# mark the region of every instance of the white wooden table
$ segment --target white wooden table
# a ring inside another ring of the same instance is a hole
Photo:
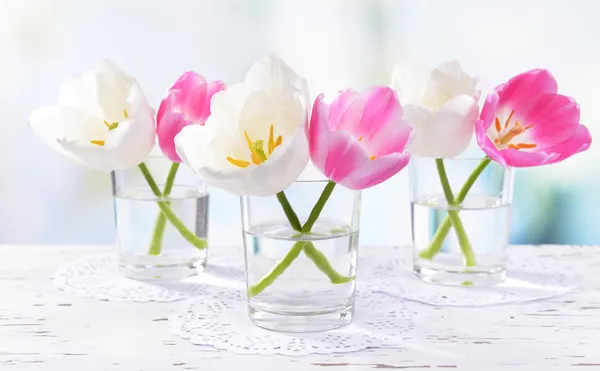
[[[421,330],[407,339],[404,347],[370,349],[352,354],[318,355],[302,357],[266,356],[243,356],[192,345],[169,333],[166,316],[178,307],[180,303],[120,303],[78,298],[55,289],[48,278],[61,263],[93,254],[110,251],[109,246],[0,246],[0,370],[31,370],[76,371],[121,370],[126,371],[181,370],[231,371],[248,370],[275,371],[310,370],[335,371],[386,369],[488,370],[581,370],[600,369],[600,247],[548,246],[534,248],[543,256],[553,256],[566,266],[583,274],[581,290],[563,297],[526,304],[476,308],[439,308],[416,324]],[[422,304],[409,303],[417,312]]]

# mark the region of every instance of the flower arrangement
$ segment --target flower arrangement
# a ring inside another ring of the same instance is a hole
[[[137,168],[153,195],[158,209],[147,251],[149,257],[162,254],[165,231],[169,222],[183,239],[200,251],[207,247],[206,239],[191,231],[174,209],[172,194],[175,180],[182,163],[207,184],[238,196],[274,198],[281,207],[291,234],[287,238],[293,242],[287,253],[258,282],[248,284],[248,297],[255,298],[275,283],[302,253],[334,284],[345,284],[354,281],[356,275],[339,272],[317,245],[317,240],[336,234],[335,227],[326,232],[314,230],[336,187],[358,192],[382,183],[406,167],[412,159],[430,158],[434,161],[444,204],[427,205],[445,209],[443,220],[435,229],[426,246],[416,253],[420,259],[433,260],[440,252],[453,230],[466,267],[478,267],[474,245],[463,220],[470,192],[493,162],[507,169],[557,163],[589,148],[592,140],[588,129],[580,123],[579,107],[573,98],[559,94],[556,81],[548,70],[536,69],[517,75],[488,94],[480,114],[478,102],[481,94],[478,79],[467,75],[456,61],[444,63],[430,71],[400,65],[395,70],[390,87],[374,86],[361,93],[350,88],[340,91],[332,101],[321,94],[311,103],[306,80],[275,55],[268,55],[251,66],[243,82],[227,86],[221,81],[209,81],[191,71],[182,74],[167,92],[155,114],[136,80],[108,61],[69,79],[60,87],[58,103],[35,110],[28,119],[32,130],[53,148],[72,160],[91,168],[109,172]],[[306,169],[309,162],[328,180],[307,217],[298,216],[286,193]],[[446,165],[468,147],[473,135],[485,155],[473,169],[458,192],[451,187]],[[145,162],[156,142],[171,164],[162,189]],[[495,192],[502,198],[506,190]],[[505,185],[513,179],[506,175]]]
[[[199,76],[190,72],[183,75],[169,91],[161,104],[155,121],[154,113],[136,79],[126,74],[111,61],[103,60],[98,66],[66,80],[60,89],[58,103],[35,110],[29,117],[29,124],[32,130],[50,146],[72,160],[93,169],[110,172],[137,167],[156,197],[159,210],[148,251],[149,256],[161,254],[163,236],[167,220],[192,245],[199,249],[206,249],[207,239],[200,238],[185,225],[171,207],[169,198],[180,161],[174,150],[173,138],[183,126],[195,124],[202,125],[210,113],[210,101],[213,93],[226,87],[222,82],[207,83]],[[162,191],[144,162],[155,144],[157,136],[162,149],[173,163]],[[194,91],[186,95],[181,91]]]
[[[248,287],[248,294],[251,298],[261,293],[281,275],[303,251],[335,285],[355,279],[336,272],[325,256],[305,237],[312,235],[312,229],[337,184],[353,190],[361,190],[377,185],[403,169],[411,159],[406,149],[412,138],[412,126],[402,118],[404,112],[394,91],[386,87],[376,87],[363,94],[350,89],[342,91],[331,104],[325,103],[323,94],[316,98],[309,121],[307,83],[279,58],[269,55],[252,66],[243,83],[235,84],[225,91],[215,94],[211,107],[212,113],[204,126],[190,126],[183,129],[175,138],[178,153],[184,162],[211,185],[238,195],[249,196],[276,196],[293,230],[296,241],[283,259],[257,283]],[[309,156],[316,168],[329,179],[307,220],[301,222],[284,192],[307,167]]]
[[[464,265],[468,267],[478,266],[475,253],[460,216],[461,207],[474,184],[492,161],[496,162],[506,168],[531,167],[557,163],[589,148],[592,140],[588,129],[579,123],[579,107],[574,99],[557,93],[557,83],[549,71],[541,69],[532,70],[518,75],[495,88],[487,97],[479,116],[477,103],[479,92],[477,80],[464,73],[457,62],[447,62],[434,69],[428,77],[415,84],[417,74],[402,66],[396,68],[392,84],[404,102],[416,102],[405,106],[407,120],[415,126],[416,138],[411,151],[413,155],[434,158],[443,192],[448,208],[446,216],[435,232],[429,245],[418,253],[419,258],[431,260],[439,253],[450,231],[454,230],[464,257]],[[468,144],[475,131],[478,145],[486,155],[473,170],[457,194],[450,187],[444,162],[461,153]]]

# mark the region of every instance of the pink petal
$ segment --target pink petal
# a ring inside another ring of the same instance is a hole
[[[373,134],[370,139],[364,139],[364,144],[368,149],[370,154],[373,156],[379,157],[398,152],[399,153],[405,152],[405,151],[412,141],[414,136],[414,127],[400,116],[397,116],[390,120],[378,131]]]
[[[573,98],[558,94],[545,94],[540,96],[524,118],[526,125],[534,125],[529,132],[533,142],[537,144],[539,149],[543,149],[556,143],[562,142],[571,137],[579,124],[580,116],[579,106]]]
[[[314,165],[322,171],[325,176],[334,181],[340,183],[356,169],[362,166],[370,161],[369,155],[365,149],[352,135],[345,131],[336,131],[328,133],[320,139],[326,147],[326,156],[324,168],[321,168],[317,162],[313,161]]]
[[[577,153],[585,151],[590,147],[592,140],[589,130],[583,125],[578,125],[572,136],[564,141],[553,146],[545,149],[546,152],[554,154],[558,156],[549,162],[551,163],[556,163],[566,159]]]
[[[345,130],[350,132],[354,132],[361,121],[365,104],[365,100],[362,94],[359,93],[352,89],[347,89],[342,91],[330,106],[329,121],[331,130]]]
[[[177,153],[174,141],[175,136],[186,126],[194,124],[193,121],[186,120],[183,114],[175,112],[167,112],[163,117],[160,126],[157,126],[157,134],[159,145],[163,153],[173,162],[181,162],[181,159]]]
[[[500,153],[487,135],[488,130],[491,126],[494,120],[499,99],[497,92],[492,92],[487,96],[480,115],[480,119],[475,124],[475,128],[476,138],[479,146],[488,157],[505,167],[509,166],[508,165]]]
[[[396,92],[392,89],[388,87],[379,86],[373,88],[365,94],[365,100],[364,109],[360,123],[354,132],[354,134],[368,140],[386,125],[390,121],[402,116],[403,112]]]
[[[549,71],[542,69],[536,69],[518,75],[512,78],[506,83],[496,87],[499,98],[499,108],[508,107],[511,109],[515,109],[519,116],[524,117],[537,100],[540,95],[547,94],[555,94],[558,88],[555,80]]]
[[[528,167],[539,166],[547,164],[552,162],[556,157],[556,155],[550,154],[544,151],[531,152],[527,152],[519,150],[513,149],[506,149],[504,150],[498,151],[508,166],[513,167]]]
[[[325,98],[323,93],[316,98],[313,106],[310,124],[308,130],[309,148],[311,159],[317,168],[324,170],[327,156],[327,135],[330,131],[329,126],[329,108],[323,100]]]
[[[370,161],[354,171],[346,178],[339,182],[342,185],[350,189],[356,190],[360,190],[372,187],[385,181],[406,167],[410,160],[410,153],[393,153]]]

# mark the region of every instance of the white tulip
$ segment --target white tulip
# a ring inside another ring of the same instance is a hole
[[[183,161],[209,184],[234,194],[241,195],[270,196],[288,188],[298,177],[307,165],[309,157],[307,139],[305,133],[306,122],[308,118],[308,91],[306,81],[300,77],[287,65],[275,56],[269,55],[253,65],[246,76],[244,83],[236,84],[214,95],[211,104],[211,114],[204,125],[187,125],[175,138],[177,152]]]
[[[97,67],[67,80],[62,86],[59,93],[58,104],[37,109],[29,117],[29,124],[33,131],[52,147],[68,157],[90,168],[108,171],[136,166],[144,160],[155,144],[155,128],[154,113],[136,80],[123,72],[111,61],[103,60]]]
[[[473,78],[463,72],[458,62],[453,61],[444,63],[431,71],[427,71],[417,65],[400,65],[396,67],[393,74],[391,87],[397,91],[404,110],[404,118],[412,124],[415,129],[414,140],[409,150],[413,155],[425,157],[444,158],[454,157],[464,151],[471,139],[474,132],[474,125],[478,117],[478,102],[480,94],[480,90],[477,78]]]

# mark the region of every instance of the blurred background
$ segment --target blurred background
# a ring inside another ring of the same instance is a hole
[[[177,0],[0,0],[0,110],[2,117],[0,124],[0,244],[112,244],[115,236],[109,176],[80,167],[49,148],[31,133],[26,123],[29,112],[40,106],[55,102],[63,79],[92,66],[101,58],[109,58],[138,79],[155,108],[168,87],[183,71],[193,70],[210,79],[222,79],[229,83],[241,81],[251,63],[269,52],[275,52],[309,81],[312,98],[321,92],[331,93],[348,86],[360,88],[376,84],[389,84],[394,65],[404,58],[415,59],[432,66],[449,59],[458,59],[467,72],[480,76],[487,90],[518,73],[537,67],[547,67],[558,79],[560,92],[575,97],[581,105],[582,119],[594,135],[600,134],[600,107],[596,87],[600,86],[599,2],[584,0],[452,0]],[[512,243],[600,244],[600,230],[594,221],[600,204],[599,147],[595,144],[585,153],[557,165],[517,171],[511,238]],[[361,238],[362,244],[408,244],[411,240],[407,172],[401,173],[386,183],[364,192]],[[212,243],[241,244],[239,198],[212,189],[209,233]],[[474,143],[469,152],[478,154]]]

